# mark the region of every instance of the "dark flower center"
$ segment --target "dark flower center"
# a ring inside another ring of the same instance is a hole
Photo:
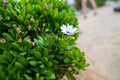
[[[68,30],[67,33],[70,33]]]

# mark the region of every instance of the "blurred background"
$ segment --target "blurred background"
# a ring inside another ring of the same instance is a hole
[[[76,76],[78,80],[120,80],[120,61],[119,63],[120,57],[120,0],[95,0],[97,5],[97,15],[94,15],[94,12],[90,3],[89,0],[88,0],[87,5],[87,17],[85,20],[84,15],[82,12],[81,4],[81,0],[73,0],[73,3],[72,0],[68,0],[69,5],[77,10],[76,13],[76,17],[78,18],[80,35],[76,43],[80,49],[86,53],[86,57],[90,65],[84,72],[83,70],[83,75],[79,76]],[[69,2],[70,1],[72,2]]]

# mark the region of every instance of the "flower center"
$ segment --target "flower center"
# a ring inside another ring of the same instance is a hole
[[[69,33],[71,32],[67,31],[65,32]]]

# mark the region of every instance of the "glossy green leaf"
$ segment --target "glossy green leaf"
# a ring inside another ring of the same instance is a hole
[[[20,4],[23,5],[25,5],[25,1],[24,0],[20,0]]]
[[[46,66],[42,64],[41,63],[40,68],[44,68]]]
[[[43,56],[47,56],[46,57],[48,56],[48,50],[49,49],[45,48],[43,50]]]
[[[40,52],[36,51],[34,51],[34,54],[37,59],[41,59],[42,56]]]
[[[69,58],[65,58],[63,61],[66,63],[71,63],[73,61]]]
[[[44,77],[39,77],[39,79],[37,80],[44,80]]]
[[[32,11],[32,7],[30,3],[29,2],[26,6],[26,10],[28,14],[29,13]]]
[[[21,69],[23,69],[23,65],[21,63],[17,62],[15,62],[15,64],[16,68]]]
[[[32,29],[34,30],[38,27],[39,23],[39,21],[37,19],[34,24],[33,22]]]
[[[16,50],[23,51],[24,49],[20,47],[17,43],[12,43],[12,44]]]
[[[5,51],[3,53],[3,57],[10,62],[12,62],[13,58],[11,54],[9,53],[11,52]]]
[[[23,16],[22,15],[18,15],[17,18],[19,22],[23,22],[24,20]]]
[[[27,59],[23,56],[19,56],[18,59],[19,63],[24,64],[22,65],[27,66],[28,64],[28,63]]]
[[[46,78],[49,79],[56,79],[56,77],[54,73],[49,73]]]
[[[49,61],[45,64],[49,65],[47,66],[50,67],[54,64],[50,61]]]
[[[5,33],[3,33],[3,36],[9,41],[14,41],[13,37],[9,34]]]
[[[26,74],[24,74],[24,75],[26,79],[27,80],[33,80],[32,77],[31,77]]]
[[[74,75],[70,73],[72,72],[67,72],[67,74],[66,75],[68,80],[76,80],[74,76],[72,76]]]
[[[38,62],[36,61],[29,61],[29,64],[32,66],[37,66],[38,64]]]

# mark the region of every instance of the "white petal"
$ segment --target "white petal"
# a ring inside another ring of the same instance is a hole
[[[66,29],[66,25],[62,25],[61,30],[62,30]]]
[[[71,31],[74,33],[76,33],[77,29],[78,28],[75,28]]]
[[[65,31],[62,30],[61,32],[65,34],[68,33],[64,30]]]
[[[72,24],[71,26],[70,24],[68,27],[67,25],[67,30],[71,32],[71,31],[73,28]]]
[[[64,33],[66,33],[66,27],[67,29],[66,25],[64,25],[61,27],[61,31]]]

